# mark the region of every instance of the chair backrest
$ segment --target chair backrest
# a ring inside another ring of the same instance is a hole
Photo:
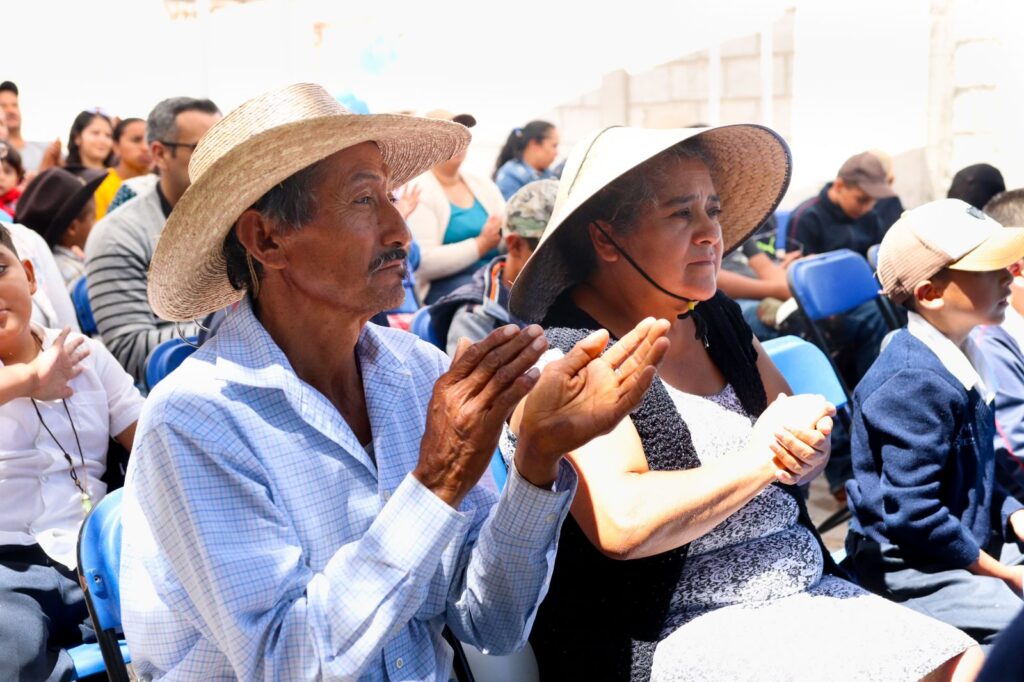
[[[150,390],[175,369],[196,350],[194,345],[197,341],[197,337],[188,337],[187,340],[178,338],[170,339],[159,344],[151,353],[146,366],[146,382]]]
[[[85,335],[93,335],[98,333],[98,331],[92,311],[88,296],[86,276],[82,275],[72,287],[71,296],[80,328]]]
[[[868,301],[879,300],[879,287],[870,266],[862,256],[848,249],[834,251],[815,255],[795,261],[788,269],[788,277],[791,290],[805,315],[814,320],[819,320],[848,311]]]
[[[100,501],[86,518],[80,531],[78,545],[78,555],[79,571],[86,583],[97,630],[121,630],[121,617],[119,593],[119,573],[122,531],[121,518],[122,488],[108,494]]]
[[[821,394],[838,409],[842,409],[848,402],[847,395],[830,361],[823,351],[813,344],[796,336],[783,336],[763,342],[762,346],[789,384],[794,394]]]
[[[431,323],[430,307],[422,307],[414,314],[410,323],[409,331],[421,339],[445,351],[445,345],[438,337]]]
[[[792,212],[780,209],[775,211],[774,215],[776,222],[776,249],[787,250],[787,242],[789,230],[790,217]]]

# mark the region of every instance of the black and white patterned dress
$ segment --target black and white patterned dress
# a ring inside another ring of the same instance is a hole
[[[730,517],[690,545],[680,589],[673,602],[672,615],[654,657],[652,682],[673,682],[715,680],[814,680],[829,679],[886,681],[917,680],[975,643],[952,627],[885,600],[835,576],[822,576],[823,556],[813,533],[798,523],[797,502],[777,486],[768,486]],[[753,426],[731,385],[712,397],[689,395],[665,384],[671,398],[688,425],[697,454],[703,464],[734,454],[744,446]]]

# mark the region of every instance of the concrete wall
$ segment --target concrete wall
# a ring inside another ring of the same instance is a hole
[[[704,124],[755,122],[771,125],[786,137],[792,129],[794,42],[795,13],[791,10],[761,32],[733,38],[707,49],[696,51],[648,70],[631,74],[621,70],[606,74],[599,89],[586,93],[555,108],[548,117],[560,128],[566,153],[579,138],[591,131],[612,125],[627,125],[658,128],[683,127]]]

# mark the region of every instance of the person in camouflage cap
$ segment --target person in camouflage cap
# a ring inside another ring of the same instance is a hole
[[[526,184],[511,197],[506,206],[506,223],[502,233],[506,237],[511,234],[534,241],[534,247],[543,233],[553,209],[558,189],[558,180],[544,179]]]
[[[494,259],[475,273],[472,281],[444,297],[431,306],[431,325],[438,338],[445,342],[447,352],[452,355],[461,337],[466,337],[472,341],[478,341],[498,327],[510,323],[526,326],[508,311],[508,298],[511,285],[536,247],[552,213],[558,189],[558,180],[544,179],[529,183],[518,190],[506,204],[506,221],[502,231],[506,253]]]

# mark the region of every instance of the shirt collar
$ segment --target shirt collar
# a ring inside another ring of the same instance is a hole
[[[987,404],[991,403],[995,393],[989,387],[994,385],[987,365],[980,350],[970,336],[965,340],[963,346],[959,347],[932,325],[922,316],[914,312],[909,312],[907,329],[909,333],[926,345],[938,358],[945,368],[968,390],[975,388]],[[982,377],[990,377],[987,381]]]
[[[161,211],[165,218],[169,218],[173,208],[162,191],[159,180],[155,183],[155,190],[159,200]]]
[[[296,382],[301,382],[284,353],[255,316],[247,295],[230,311],[213,339],[212,349],[215,354],[218,379],[255,387],[286,389],[293,388]],[[356,350],[364,376],[364,384],[368,373],[391,372],[409,375],[406,360],[416,342],[416,337],[410,334],[387,333],[386,329],[377,325],[368,324],[363,327],[358,340]]]

